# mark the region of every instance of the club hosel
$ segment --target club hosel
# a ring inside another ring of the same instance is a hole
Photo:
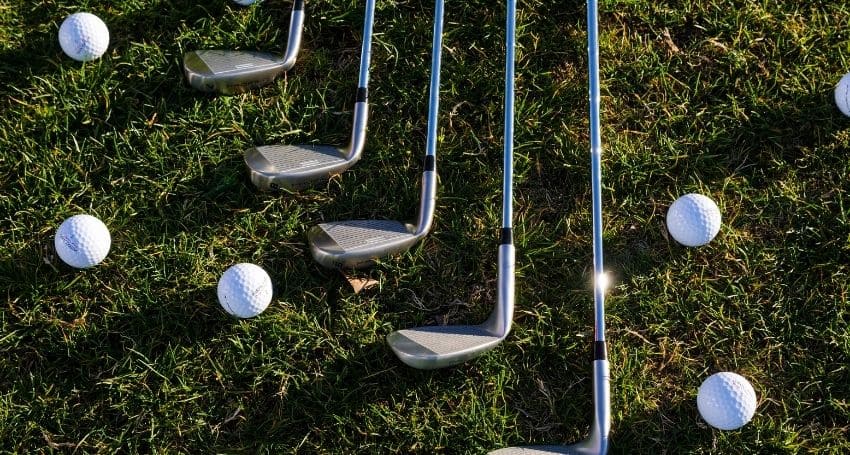
[[[497,302],[496,307],[488,319],[485,323],[486,327],[493,333],[505,336],[510,332],[513,317],[515,292],[515,246],[511,243],[503,243],[499,245],[498,260],[498,279]]]
[[[610,407],[610,377],[609,362],[606,358],[602,360],[594,360],[593,365],[593,372],[594,376],[593,387],[594,419],[592,424],[591,433],[592,437],[597,438],[600,449],[599,453],[607,453],[607,448],[611,422],[609,411]]]
[[[422,178],[422,182],[420,204],[415,235],[418,236],[423,236],[429,232],[433,223],[435,210],[437,185],[437,175],[435,170],[424,170]]]
[[[368,103],[363,95],[364,101],[359,101],[355,104],[351,138],[349,146],[347,150],[347,159],[353,164],[359,160],[365,146],[368,115]],[[358,98],[361,97],[360,93],[365,91],[365,89],[358,89]]]
[[[291,13],[287,48],[282,66],[285,70],[289,70],[295,65],[297,56],[300,48],[301,42],[305,15],[304,10],[304,0],[294,0],[292,13]]]

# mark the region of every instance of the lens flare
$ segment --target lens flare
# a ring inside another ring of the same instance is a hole
[[[596,286],[600,291],[605,292],[609,287],[611,282],[609,274],[606,272],[602,272],[596,276],[595,282]]]

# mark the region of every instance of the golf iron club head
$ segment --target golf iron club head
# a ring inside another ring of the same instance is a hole
[[[243,92],[272,83],[279,75],[293,67],[300,48],[304,19],[304,0],[294,0],[291,16],[286,54],[282,57],[269,53],[253,51],[223,50],[205,50],[191,51],[184,55],[183,66],[186,79],[192,87],[200,91],[230,95]]]
[[[499,249],[499,280],[496,304],[489,317],[483,324],[476,325],[428,326],[401,330],[390,333],[387,338],[388,343],[393,351],[402,362],[417,369],[436,369],[456,365],[476,357],[491,350],[500,344],[510,332],[514,308],[514,290],[515,286],[514,261],[515,251],[512,243],[502,243]]]
[[[320,264],[328,268],[355,269],[371,266],[377,258],[393,255],[407,250],[420,240],[424,235],[416,235],[416,227],[412,225],[390,220],[349,220],[319,224],[308,231],[308,240],[313,257]]]
[[[423,176],[419,222],[415,225],[389,220],[353,220],[322,223],[308,230],[308,241],[312,255],[317,262],[327,268],[352,269],[364,268],[373,265],[378,258],[399,254],[409,249],[427,235],[433,222],[436,193],[436,174],[431,163],[431,170],[426,170]],[[434,161],[426,159],[426,163]]]
[[[271,191],[283,189],[294,190],[305,188],[344,172],[359,160],[365,145],[368,107],[365,96],[355,104],[353,131],[350,144],[345,147],[322,144],[283,144],[256,146],[245,150],[244,159],[249,171],[251,181],[260,191]]]

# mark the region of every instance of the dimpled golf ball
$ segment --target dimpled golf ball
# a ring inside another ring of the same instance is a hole
[[[70,14],[62,23],[59,30],[59,40],[62,50],[71,58],[78,61],[88,61],[96,59],[103,55],[109,44],[109,31],[105,23],[98,17],[93,14],[85,12]]]
[[[709,198],[699,194],[691,193],[683,196],[676,200],[668,209],[666,222],[668,230],[674,239],[683,245],[692,247],[704,245],[711,241],[719,231],[721,223],[721,214],[715,202]]]
[[[722,430],[734,430],[740,428],[751,420],[754,415],[756,407],[756,395],[752,386],[744,377],[732,372],[719,372],[706,379],[699,388],[697,398],[697,403],[700,414],[709,425]]]
[[[110,232],[104,223],[96,217],[85,214],[79,214],[66,219],[57,229],[54,240],[55,249],[60,258],[69,265],[76,268],[87,268],[99,264],[108,254],[111,244]]]
[[[239,318],[248,318],[256,316],[263,312],[268,306],[272,298],[272,284],[269,275],[259,266],[248,263],[239,263],[226,270],[219,280],[217,290],[219,302],[228,313]]]
[[[835,102],[840,111],[846,116],[850,117],[850,72],[842,77],[836,86],[834,93]]]

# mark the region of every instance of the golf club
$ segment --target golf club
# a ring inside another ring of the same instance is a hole
[[[373,22],[374,18],[375,0],[367,0],[363,32],[363,39],[360,62],[359,78],[350,143],[345,147],[309,144],[305,145],[274,145],[253,147],[244,152],[244,158],[250,173],[252,183],[260,190],[295,189],[308,186],[312,183],[341,173],[353,165],[360,159],[365,143],[368,112],[368,86]]]
[[[497,301],[495,307],[486,321],[480,325],[430,326],[395,331],[388,335],[387,340],[392,349],[402,362],[412,367],[422,369],[434,369],[455,365],[489,351],[500,343],[510,331],[514,309],[515,257],[512,229],[513,132],[514,112],[514,61],[516,6],[515,0],[507,0],[507,6],[504,145],[502,223],[498,259],[498,280]]]
[[[444,0],[436,0],[434,23],[427,136],[418,221],[416,225],[389,220],[353,220],[323,223],[312,228],[308,233],[308,240],[313,258],[322,265],[329,268],[362,268],[373,264],[378,258],[392,255],[407,250],[425,236],[429,231],[433,222],[437,182],[436,167],[437,123],[439,104],[440,77]]]
[[[607,282],[603,267],[602,211],[601,192],[601,156],[602,150],[600,128],[600,95],[598,53],[598,9],[597,0],[588,0],[588,36],[590,113],[592,194],[594,286],[593,394],[594,417],[588,439],[566,446],[513,447],[489,452],[493,455],[595,454],[607,454],[610,425],[610,377],[605,336],[605,318],[604,299]]]
[[[200,50],[186,53],[183,60],[184,72],[190,85],[198,90],[206,92],[216,92],[227,95],[239,93],[271,83],[276,77],[294,66],[300,46],[304,20],[304,0],[294,0],[290,21],[287,49],[283,57],[263,52],[224,50]]]

